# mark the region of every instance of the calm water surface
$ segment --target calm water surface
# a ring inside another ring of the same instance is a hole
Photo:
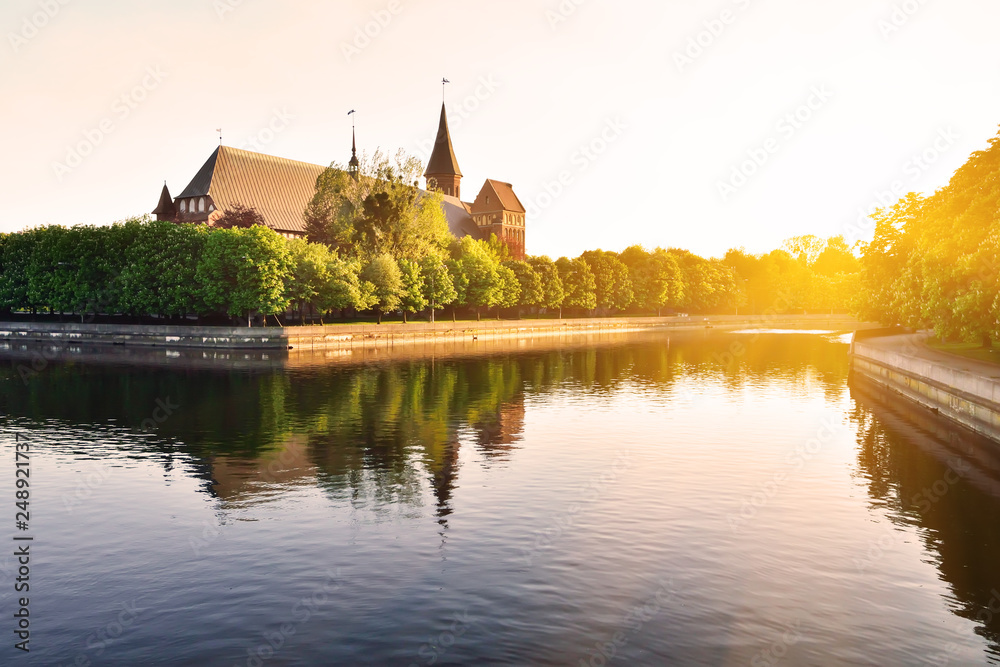
[[[849,379],[845,337],[837,333],[707,333],[624,339],[590,347],[512,352],[477,358],[431,358],[225,370],[179,362],[176,367],[52,362],[23,380],[24,358],[1,365],[0,497],[10,499],[3,540],[14,537],[14,435],[32,442],[31,649],[27,659],[13,650],[14,557],[0,557],[0,663],[49,665],[627,665],[959,665],[1000,663],[1000,450]]]

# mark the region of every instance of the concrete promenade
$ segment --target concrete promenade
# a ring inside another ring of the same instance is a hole
[[[932,349],[926,345],[927,334],[918,333],[869,338],[857,336],[852,345],[852,370],[867,379],[904,396],[996,442],[1000,442],[1000,366],[974,360]]]

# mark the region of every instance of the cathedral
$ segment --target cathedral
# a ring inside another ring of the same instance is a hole
[[[301,238],[305,235],[304,212],[315,192],[316,181],[326,167],[219,145],[187,186],[176,198],[171,196],[168,186],[164,184],[157,207],[153,211],[157,219],[185,223],[214,224],[226,211],[238,205],[255,209],[263,218],[266,225],[287,238]],[[441,192],[443,207],[451,232],[458,238],[468,236],[484,240],[494,234],[507,245],[514,259],[525,258],[525,227],[526,211],[510,183],[488,179],[473,202],[464,202],[461,197],[461,175],[448,124],[446,106],[442,104],[438,132],[425,174],[426,190]],[[349,169],[356,168],[358,161],[354,149]]]

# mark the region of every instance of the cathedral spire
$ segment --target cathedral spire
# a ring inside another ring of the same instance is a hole
[[[352,117],[352,156],[348,166],[348,172],[353,178],[357,179],[359,174],[360,163],[357,156],[356,143],[356,131],[353,116],[356,112],[354,109],[347,114]]]
[[[434,147],[425,174],[428,190],[438,190],[449,196],[460,197],[460,184],[462,176],[455,153],[448,124],[446,107],[444,103],[442,105],[438,131]]]

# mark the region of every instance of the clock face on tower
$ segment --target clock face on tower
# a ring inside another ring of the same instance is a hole
[[[427,190],[437,190],[438,186],[437,179],[432,177],[427,180]]]

